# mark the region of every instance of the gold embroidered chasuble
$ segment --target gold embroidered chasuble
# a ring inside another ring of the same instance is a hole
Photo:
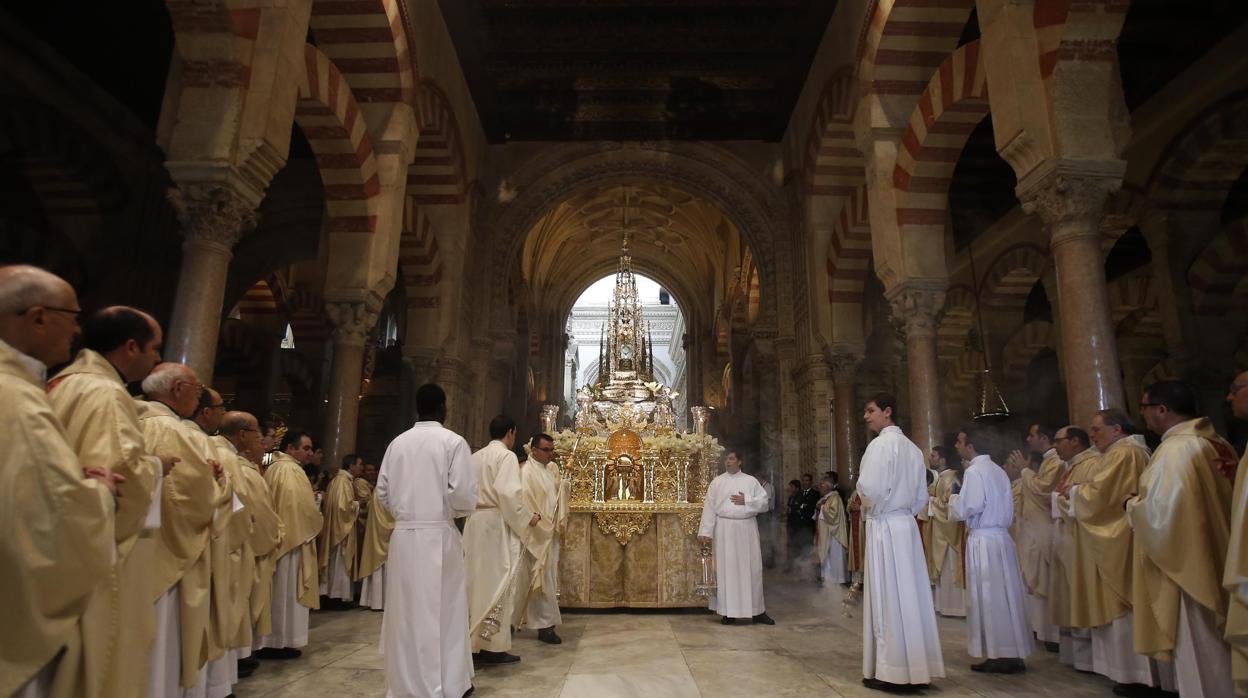
[[[1176,638],[1181,592],[1214,613],[1219,627],[1226,625],[1227,589],[1222,585],[1229,537],[1232,482],[1219,472],[1216,462],[1234,453],[1229,444],[1217,435],[1207,417],[1178,424],[1166,432],[1149,465],[1139,477],[1139,495],[1128,503],[1128,513],[1134,533],[1132,601],[1134,612],[1134,641],[1136,652],[1161,660],[1171,660]]]
[[[29,371],[16,350],[0,341],[0,434],[5,446],[0,452],[0,529],[6,533],[0,540],[0,615],[5,621],[4,633],[0,633],[0,695],[12,695],[61,652],[51,683],[50,696],[80,695],[83,667],[81,618],[99,583],[108,577],[115,557],[114,501],[110,492],[96,481],[86,479],[48,400],[41,380]]]

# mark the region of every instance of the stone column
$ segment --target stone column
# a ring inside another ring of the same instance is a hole
[[[166,360],[188,364],[205,384],[211,385],[226,282],[233,248],[245,231],[256,223],[253,206],[231,190],[220,187],[205,190],[187,186],[188,191],[177,190],[171,198],[180,221],[184,239],[182,258],[171,321],[164,338]]]
[[[862,427],[860,402],[856,394],[856,382],[861,355],[844,352],[832,354],[830,362],[833,385],[833,397],[836,471],[841,490],[852,491],[858,476],[858,453]]]
[[[356,449],[356,442],[365,342],[378,317],[378,311],[362,301],[354,302],[330,302],[326,304],[326,312],[333,324],[333,351],[329,397],[322,436],[326,462],[334,462]]]
[[[1100,171],[1086,163],[1072,164],[1059,162],[1038,168],[1020,182],[1017,188],[1026,212],[1039,214],[1050,237],[1060,306],[1058,318],[1061,354],[1068,399],[1070,423],[1086,426],[1098,409],[1124,406],[1124,392],[1101,249],[1100,226],[1108,194],[1120,186],[1122,163],[1104,163]]]
[[[940,396],[940,376],[936,341],[937,317],[944,303],[943,283],[912,284],[902,285],[890,295],[894,318],[903,325],[906,347],[909,396],[909,410],[902,415],[909,424],[908,435],[925,454],[934,446],[943,442],[942,410]]]

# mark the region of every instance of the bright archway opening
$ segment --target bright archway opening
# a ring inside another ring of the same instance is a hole
[[[681,310],[670,292],[652,278],[634,272],[638,294],[649,330],[648,342],[652,353],[652,370],[656,381],[670,387],[677,395],[673,403],[678,428],[685,428],[687,408],[687,362],[684,346],[685,324]],[[616,273],[601,277],[583,291],[574,303],[566,321],[568,343],[564,358],[564,404],[570,411],[575,405],[575,392],[580,387],[595,383],[600,375],[610,305],[616,285]]]

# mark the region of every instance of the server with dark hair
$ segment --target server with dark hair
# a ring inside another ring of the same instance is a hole
[[[514,615],[514,582],[518,572],[521,553],[534,541],[529,529],[537,525],[543,518],[524,503],[518,459],[513,451],[516,437],[514,420],[505,415],[497,415],[489,424],[490,443],[473,455],[479,494],[475,512],[469,517],[464,529],[464,542],[468,576],[469,634],[476,664],[483,666],[518,662],[520,658],[509,653],[512,643],[509,627]],[[534,554],[545,554],[544,549]]]
[[[964,555],[966,569],[968,652],[973,657],[986,659],[970,668],[975,671],[993,673],[1018,673],[1025,670],[1024,660],[1033,650],[1032,632],[1026,613],[1026,600],[1014,543],[1008,531],[1013,518],[1013,499],[1009,478],[988,452],[991,436],[983,425],[973,424],[962,428],[955,445],[961,458],[969,463],[962,475],[962,487],[949,501],[949,518],[966,522],[967,534]]]
[[[424,384],[416,391],[417,423],[390,443],[382,460],[376,491],[377,502],[393,516],[393,531],[382,548],[366,554],[371,563],[385,562],[384,579],[372,580],[384,584],[385,621],[381,640],[387,688],[391,696],[462,696],[471,689],[472,671],[468,639],[465,564],[461,536],[452,521],[473,511],[478,501],[477,481],[468,444],[462,437],[441,425],[446,416],[446,394],[435,384]]]
[[[886,394],[875,395],[866,403],[863,416],[868,428],[879,435],[869,443],[861,461],[857,492],[866,521],[863,611],[864,684],[871,688],[888,691],[911,691],[945,674],[925,555],[914,517],[927,509],[929,500],[923,454],[894,422],[895,399]]]
[[[115,525],[117,560],[89,603],[83,617],[84,648],[90,681],[105,695],[141,695],[144,690],[155,619],[152,597],[153,580],[151,571],[157,537],[151,534],[141,535],[144,528],[155,528],[159,522],[160,498],[155,495],[159,479],[176,462],[172,454],[146,452],[136,405],[126,385],[144,380],[160,360],[162,331],[153,317],[134,308],[113,306],[88,315],[82,324],[81,348],[73,362],[48,383],[48,398],[81,465],[85,469],[104,468],[125,478],[119,485]]]

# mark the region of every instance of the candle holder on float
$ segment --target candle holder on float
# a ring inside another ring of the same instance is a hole
[[[554,404],[546,404],[541,406],[541,415],[542,429],[545,434],[554,435],[558,415],[560,407]]]
[[[709,598],[717,594],[717,582],[715,565],[711,543],[701,543],[699,550],[698,558],[699,568],[699,578],[695,585],[694,592],[697,597]]]

